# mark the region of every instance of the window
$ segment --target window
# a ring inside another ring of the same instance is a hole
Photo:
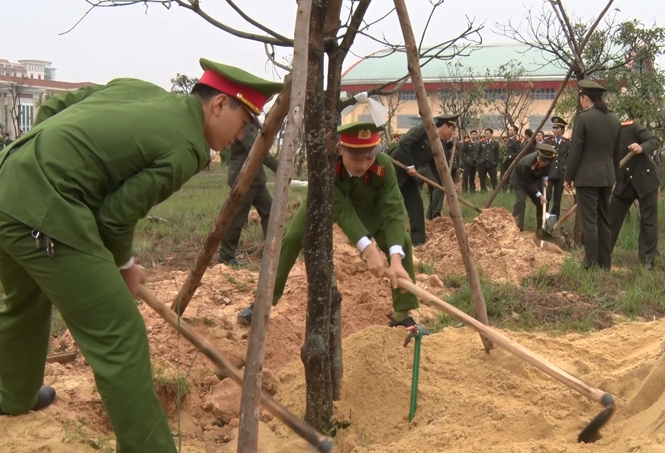
[[[547,89],[534,89],[531,96],[533,100],[550,100],[554,99],[555,95],[555,89],[551,89],[549,88]]]
[[[357,121],[360,122],[373,122],[372,116],[369,114],[359,114],[358,117]]]
[[[404,101],[409,101],[416,100],[416,96],[415,91],[411,90],[406,90],[404,91],[399,91],[399,100]]]
[[[34,118],[34,107],[31,103],[26,105],[20,105],[19,115],[18,120],[18,124],[19,128],[23,130],[24,132],[28,132],[31,128],[33,124]]]
[[[544,115],[534,115],[529,118],[529,128],[535,131],[545,117]],[[544,125],[547,126],[547,123]]]
[[[484,98],[485,100],[489,100],[506,99],[507,95],[507,91],[504,89],[487,89],[484,93]]]
[[[399,129],[409,129],[417,125],[421,122],[419,115],[410,115],[405,114],[401,115],[397,115],[396,120],[396,127]]]

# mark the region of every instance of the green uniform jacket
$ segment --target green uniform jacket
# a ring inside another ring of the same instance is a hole
[[[614,192],[616,195],[620,195],[626,188],[629,183],[633,186],[639,197],[643,198],[659,188],[662,182],[662,177],[651,157],[652,152],[657,150],[660,145],[660,140],[642,125],[633,121],[622,122],[621,137],[622,158],[629,153],[628,146],[634,143],[641,145],[644,153],[637,154],[632,157],[619,172],[618,180]]]
[[[549,179],[556,180],[564,179],[569,151],[570,145],[570,141],[562,136],[558,145],[554,138],[544,140],[544,143],[549,144],[555,147],[557,152],[557,156],[551,163]]]
[[[240,141],[236,140],[230,147],[229,153],[228,176],[228,185],[233,186],[248,155],[257,137],[258,133],[256,127],[252,124],[248,124],[245,129],[243,139]],[[267,176],[262,165],[257,172],[252,182],[251,187],[262,187],[267,181]],[[278,165],[278,160],[268,152],[262,163],[276,173]]]
[[[366,174],[364,178],[351,177],[341,162],[341,157],[337,164],[336,170],[333,214],[334,220],[342,229],[351,242],[355,244],[364,236],[374,236],[381,229],[385,234],[388,247],[405,244],[407,216],[402,196],[398,186],[394,167],[389,156],[384,153],[378,153],[375,163]]]
[[[515,159],[521,150],[522,149],[522,145],[520,141],[516,139],[509,139],[506,144],[505,148],[503,161],[505,162],[508,159]]]
[[[468,165],[473,167],[477,165],[476,159],[478,155],[479,149],[479,142],[477,139],[474,144],[470,141],[465,142],[462,146],[461,153],[462,162]]]
[[[542,178],[549,175],[551,163],[543,167],[536,168],[534,169],[537,159],[537,152],[533,152],[523,157],[518,163],[514,171],[510,177],[510,183],[515,188],[520,188],[532,195],[535,196],[539,191],[542,192]]]
[[[210,158],[203,127],[203,111],[198,99],[190,95],[171,93],[151,83],[133,79],[114,79],[106,85],[85,88],[49,99],[40,107],[34,128],[0,153],[0,211],[51,237],[55,243],[60,242],[85,253],[123,265],[130,259],[135,226],[153,207],[166,199],[206,165]]]
[[[493,139],[490,144],[486,140],[482,140],[478,149],[478,155],[476,160],[479,166],[482,166],[486,168],[496,167],[498,165],[499,161],[500,152],[499,147],[499,142]]]
[[[564,181],[569,182],[573,181],[576,187],[612,187],[616,181],[616,176],[619,172],[619,167],[621,147],[621,125],[615,114],[611,112],[606,114],[593,107],[577,114],[574,123]]]
[[[431,166],[434,172],[438,173],[434,161],[433,154],[425,126],[421,123],[411,129],[401,137],[397,147],[390,151],[391,157],[407,166],[414,166],[416,170],[421,167],[426,165]],[[406,171],[398,167],[396,173],[399,185],[402,186],[410,177]],[[447,146],[452,146],[452,142],[444,146],[444,151]]]

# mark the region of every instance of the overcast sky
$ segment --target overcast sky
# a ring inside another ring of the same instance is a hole
[[[150,6],[136,5],[113,8],[95,8],[74,30],[64,35],[59,35],[72,27],[91,6],[84,0],[0,0],[1,29],[4,44],[0,49],[0,57],[15,61],[22,59],[38,59],[51,61],[57,69],[56,78],[64,81],[105,83],[114,77],[137,77],[170,89],[170,78],[179,72],[198,77],[201,71],[197,60],[201,56],[243,68],[268,79],[280,79],[284,71],[275,73],[267,63],[262,44],[241,39],[221,31],[186,9],[173,5],[170,10],[156,4]],[[452,37],[466,27],[466,16],[485,26],[481,33],[485,43],[507,41],[505,37],[495,34],[496,22],[504,23],[511,19],[517,24],[522,20],[527,6],[540,10],[543,0],[447,0],[436,12],[424,43],[432,45]],[[292,37],[296,7],[296,0],[235,0],[248,15],[285,36]],[[647,25],[665,25],[665,0],[615,0],[614,5],[621,20],[637,18]],[[217,20],[237,29],[259,33],[228,7],[224,0],[201,0],[201,7]],[[606,0],[564,0],[569,14],[586,19],[594,17],[606,5]],[[401,30],[393,12],[386,20],[371,27],[369,31],[375,37],[385,36],[392,43],[402,43]],[[407,4],[415,32],[419,37],[431,8],[428,0],[408,0]],[[365,38],[359,38],[343,66],[348,67],[361,57],[382,48],[380,44]],[[392,8],[391,0],[373,0],[365,18],[370,21],[380,17]],[[661,57],[658,61],[663,66],[665,60]],[[281,57],[289,52],[281,51]]]

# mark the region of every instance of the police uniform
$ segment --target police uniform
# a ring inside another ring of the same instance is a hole
[[[556,158],[552,161],[550,169],[549,181],[547,189],[548,211],[552,214],[560,218],[560,212],[566,166],[570,144],[569,140],[562,136],[558,138],[554,137],[545,140],[544,142],[554,146],[557,152]],[[551,118],[552,125],[560,127],[563,130],[567,124],[562,118],[556,116]],[[551,209],[548,208],[551,201]]]
[[[625,156],[630,152],[628,147],[635,142],[642,147],[643,152],[632,156],[619,172],[616,185],[609,205],[609,218],[612,235],[612,248],[614,248],[626,215],[635,200],[639,200],[640,220],[640,229],[638,245],[638,256],[640,263],[649,268],[653,267],[653,258],[657,254],[658,238],[658,190],[662,182],[662,177],[660,172],[650,156],[660,145],[660,140],[640,123],[630,120],[622,123],[621,134],[621,143],[622,155]]]
[[[338,127],[340,143],[350,152],[366,153],[370,151],[376,158],[375,162],[365,174],[359,177],[353,176],[344,167],[341,155],[337,160],[335,169],[333,214],[334,222],[340,226],[348,239],[362,250],[374,237],[378,246],[388,257],[397,252],[403,253],[402,265],[414,282],[415,280],[411,240],[406,231],[407,214],[402,196],[399,189],[394,165],[388,155],[380,152],[380,142],[379,133],[383,128],[370,123],[357,122]],[[306,203],[303,203],[293,218],[282,241],[274,288],[273,305],[277,304],[283,293],[287,278],[303,246],[304,231],[306,214]],[[417,297],[411,293],[402,293],[402,289],[393,289],[392,294],[394,311],[406,311],[418,308],[419,304]],[[239,314],[239,320],[251,323],[253,305]],[[391,325],[405,325],[392,322]],[[408,317],[409,323],[414,321]]]
[[[524,218],[526,203],[526,198],[529,197],[536,207],[537,212],[536,219],[536,231],[542,227],[542,221],[543,207],[540,198],[542,194],[541,190],[543,185],[542,181],[548,179],[552,160],[556,157],[556,151],[553,146],[546,144],[541,144],[537,146],[537,151],[524,156],[518,163],[514,171],[510,177],[510,182],[514,192],[516,200],[514,205],[512,214],[516,221],[518,227],[522,232],[524,228]],[[538,166],[538,160],[546,164],[543,166]]]
[[[577,114],[574,123],[564,181],[568,183],[574,182],[583,243],[585,250],[584,268],[597,265],[609,270],[611,266],[611,233],[608,215],[609,200],[619,169],[621,146],[621,124],[613,112],[604,113],[593,106]],[[607,89],[592,81],[585,79],[577,82],[582,94],[600,95]]]
[[[0,153],[0,281],[6,294],[0,314],[0,413],[23,414],[38,406],[44,393],[42,385],[49,340],[52,304],[57,307],[95,376],[96,385],[117,438],[118,452],[175,453],[177,448],[152,380],[151,363],[145,324],[118,268],[130,267],[134,232],[138,221],[205,167],[211,157],[204,133],[204,112],[197,96],[172,93],[142,80],[124,78],[50,98],[39,109],[34,128]],[[236,68],[200,59],[204,73],[199,81],[238,99],[255,118],[269,96],[282,89],[283,85],[264,80]]]
[[[390,156],[408,167],[412,167],[417,170],[421,167],[428,166],[437,183],[442,183],[434,158],[424,123],[421,123],[411,129],[401,137],[397,147],[391,151]],[[411,240],[414,245],[424,244],[426,240],[424,207],[417,181],[412,177],[401,167],[395,166],[397,181],[405,203],[409,219],[411,232]],[[442,115],[435,117],[435,121],[443,121],[447,123],[454,123],[460,115]],[[438,203],[436,199],[431,199],[437,196],[443,196],[443,194],[434,194],[434,190],[430,190],[430,205],[436,206]]]
[[[428,208],[426,215],[426,219],[430,220],[440,216],[443,208],[444,200],[444,193],[440,190],[427,185],[429,201]],[[431,165],[425,165],[418,168],[418,173],[425,177],[442,185],[441,177],[434,161]],[[450,140],[443,144],[445,158],[447,163],[450,163],[450,158],[452,154],[453,143]],[[457,159],[459,154],[457,154],[450,169],[451,177],[455,180],[458,169]],[[422,187],[423,183],[418,181],[419,187]]]
[[[275,157],[267,153],[248,190],[236,215],[229,226],[228,230],[222,239],[219,249],[219,261],[228,265],[239,265],[243,264],[236,260],[235,255],[240,239],[243,227],[246,223],[250,209],[253,205],[259,214],[264,237],[267,231],[272,203],[272,198],[266,186],[267,178],[263,165],[276,173],[279,162]],[[227,183],[231,188],[234,184],[258,134],[256,126],[251,124],[246,126],[242,140],[236,140],[229,148],[228,178]]]
[[[521,150],[522,149],[522,145],[517,135],[507,140],[504,152],[504,157],[502,161],[501,170],[501,178],[504,175]],[[508,187],[507,183],[503,188],[504,191],[507,191]]]
[[[498,141],[493,139],[487,140],[483,139],[480,143],[477,159],[478,167],[478,173],[480,181],[481,192],[487,192],[486,181],[486,177],[489,175],[493,188],[495,189],[497,184],[497,169],[500,154]]]
[[[477,140],[473,141],[470,139],[463,144],[461,152],[461,156],[463,172],[462,177],[462,188],[463,192],[468,192],[475,193],[475,180],[477,169],[477,158],[479,150],[479,141]]]

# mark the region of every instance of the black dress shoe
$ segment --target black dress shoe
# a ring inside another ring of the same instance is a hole
[[[55,398],[56,392],[54,388],[47,386],[42,386],[38,393],[38,398],[36,403],[32,408],[33,411],[37,411],[45,408],[51,405]],[[0,406],[0,416],[4,415],[8,415],[2,409]]]
[[[224,259],[220,258],[219,262],[226,265],[230,267],[246,267],[247,263],[240,261],[235,258],[228,259]]]
[[[417,325],[413,319],[412,317],[408,317],[401,321],[396,321],[394,317],[391,317],[390,322],[390,327],[398,327],[396,326],[407,327],[415,326],[420,327],[420,328],[423,333],[423,335],[430,335],[431,333],[430,331],[421,326]]]
[[[238,316],[239,321],[246,324],[251,324],[252,320],[254,303],[253,305],[252,303],[249,307],[239,313]]]

